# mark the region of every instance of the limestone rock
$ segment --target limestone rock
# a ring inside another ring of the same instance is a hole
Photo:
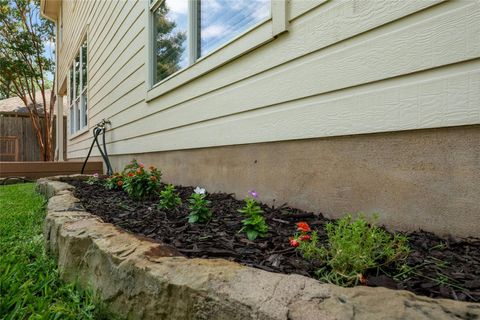
[[[58,257],[59,270],[63,278],[69,281],[78,281],[85,286],[89,286],[101,296],[111,310],[128,319],[222,319],[229,320],[244,319],[287,320],[374,319],[480,319],[480,304],[460,302],[422,297],[406,291],[364,287],[343,288],[328,284],[323,284],[313,279],[297,275],[287,275],[272,273],[220,259],[189,259],[183,256],[173,247],[131,234],[101,220],[97,217],[82,210],[71,191],[72,187],[62,182],[39,179],[37,186],[38,190],[50,198],[44,231],[47,250]]]
[[[74,189],[74,187],[66,183],[58,181],[53,180],[49,180],[49,178],[42,178],[37,180],[36,188],[37,192],[44,194],[48,199],[62,191],[69,191]]]

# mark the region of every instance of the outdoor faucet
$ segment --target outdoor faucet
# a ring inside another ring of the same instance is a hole
[[[105,119],[102,119],[99,123],[95,125],[95,128],[99,128],[106,129],[106,126],[109,125],[111,126],[111,121],[107,119],[103,118]]]

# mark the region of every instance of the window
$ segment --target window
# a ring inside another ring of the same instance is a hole
[[[233,1],[229,0],[150,0],[150,8],[153,19],[152,25],[153,31],[153,84],[161,81],[180,70],[196,62],[203,57],[213,52],[246,31],[270,18],[270,0]]]
[[[88,75],[87,74],[87,45],[86,40],[81,46],[79,51],[72,64],[70,67],[69,76],[69,112],[70,134],[74,134],[80,130],[86,128],[88,123],[87,84]]]

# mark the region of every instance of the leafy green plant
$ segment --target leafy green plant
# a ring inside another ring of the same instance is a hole
[[[245,199],[245,204],[243,208],[237,211],[241,213],[246,216],[246,219],[242,220],[243,227],[241,228],[239,232],[246,232],[247,238],[251,241],[255,240],[259,236],[264,238],[267,234],[269,229],[265,219],[263,215],[263,212],[257,202],[254,198],[258,197],[258,193],[254,191],[250,191],[248,195],[252,196]]]
[[[122,187],[124,191],[126,191],[131,198],[137,200],[142,200],[152,196],[157,193],[160,186],[161,172],[152,166],[148,170],[144,167],[143,163],[139,163],[134,159],[129,165],[127,165],[123,173],[123,183]]]
[[[130,161],[130,163],[126,165],[125,166],[121,174],[123,176],[125,176],[129,174],[130,173],[135,173],[137,169],[144,165],[143,164],[139,162],[134,158]]]
[[[190,204],[189,207],[190,213],[188,219],[188,223],[206,222],[210,220],[212,215],[212,212],[209,206],[211,202],[206,199],[205,189],[197,187],[188,200]]]
[[[108,189],[113,190],[121,190],[124,183],[122,174],[118,173],[114,173],[114,174],[106,178],[104,182],[104,186]]]
[[[100,179],[99,181],[99,175],[98,173],[94,173],[93,175],[88,177],[85,181],[85,183],[90,184],[88,185],[93,185],[97,183],[99,183]]]
[[[169,183],[160,193],[160,200],[157,206],[160,209],[165,209],[169,210],[173,209],[178,206],[182,203],[178,193],[174,192],[176,191],[173,185]]]
[[[323,280],[345,286],[353,285],[364,281],[363,275],[369,269],[380,268],[388,265],[401,269],[401,264],[407,257],[410,251],[407,238],[403,235],[396,234],[392,237],[387,232],[373,224],[369,224],[362,215],[353,220],[350,214],[332,223],[328,223],[325,228],[328,239],[326,246],[319,246],[318,236],[317,232],[313,231],[307,241],[298,241],[298,249],[306,259],[317,260],[324,265],[317,271],[317,275]]]

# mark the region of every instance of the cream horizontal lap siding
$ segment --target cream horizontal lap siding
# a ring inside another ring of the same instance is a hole
[[[147,25],[148,5],[146,1],[77,1],[64,1],[64,43],[60,50],[58,71],[60,79],[67,77],[68,67],[79,47],[81,31],[88,30],[89,75],[89,127],[106,117],[112,121],[112,127],[107,134],[108,149],[112,155],[274,141],[463,125],[480,123],[480,1],[366,1],[340,0],[320,1],[292,0],[288,2],[289,31],[253,51],[147,102]],[[91,133],[86,133],[69,140],[68,158],[84,158],[91,143]]]

